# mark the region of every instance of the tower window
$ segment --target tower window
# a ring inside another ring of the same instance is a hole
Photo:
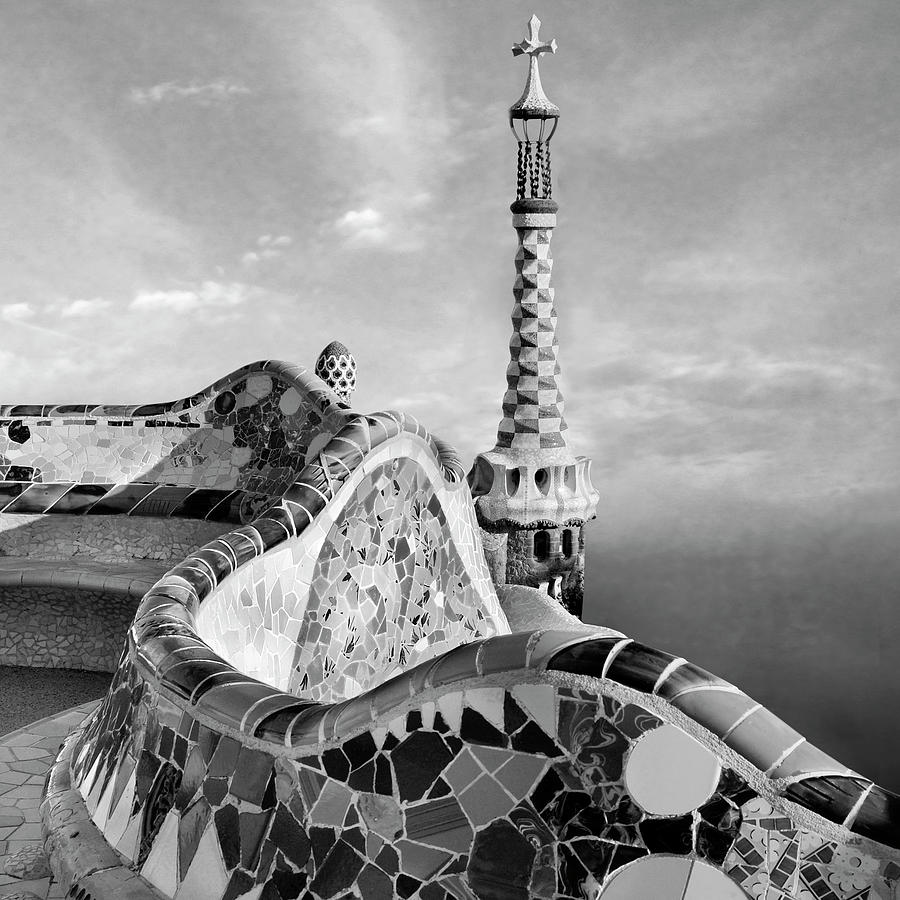
[[[536,559],[541,560],[545,559],[549,556],[550,550],[550,536],[548,532],[543,530],[535,532],[533,543],[534,555]]]
[[[571,558],[573,554],[573,538],[572,531],[568,529],[565,529],[562,534],[562,549],[563,555],[567,558]]]

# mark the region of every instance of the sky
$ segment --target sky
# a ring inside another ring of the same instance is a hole
[[[356,409],[403,408],[470,457],[493,446],[505,382],[515,239],[507,210],[515,189],[515,145],[505,115],[522,90],[527,65],[509,53],[535,10],[560,49],[540,64],[545,91],[563,112],[552,150],[559,221],[552,244],[563,386],[573,448],[592,458],[602,506],[591,528],[591,615],[612,625],[653,609],[646,631],[667,634],[666,611],[703,589],[724,599],[707,611],[728,634],[728,610],[744,603],[766,617],[765,644],[783,619],[792,637],[820,615],[811,591],[830,609],[858,608],[872,625],[855,646],[883,677],[897,655],[894,538],[900,539],[900,318],[896,314],[900,228],[899,5],[893,0],[691,0],[525,3],[273,0],[31,0],[0,5],[0,313],[3,402],[156,402],[189,396],[244,363],[273,357],[310,366],[332,338],[348,344],[360,365]],[[733,648],[704,638],[697,652],[728,668]],[[753,617],[739,654],[752,661]],[[810,641],[807,663],[814,664],[822,642]]]

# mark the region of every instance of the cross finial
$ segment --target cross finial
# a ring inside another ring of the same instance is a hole
[[[529,22],[529,36],[511,48],[514,56],[525,55],[529,56],[529,70],[525,90],[521,97],[510,109],[510,119],[549,118],[559,117],[559,109],[555,104],[551,103],[544,93],[541,83],[538,63],[540,55],[547,52],[555,53],[557,49],[557,41],[543,42],[539,39],[540,20],[533,14]]]
[[[541,22],[534,13],[528,23],[530,33],[528,38],[523,39],[520,43],[513,45],[512,52],[514,56],[526,54],[536,61],[542,53],[548,52],[555,53],[557,49],[557,43],[555,39],[551,40],[549,43],[540,41],[539,32]]]

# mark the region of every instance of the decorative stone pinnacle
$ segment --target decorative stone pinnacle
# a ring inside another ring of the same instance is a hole
[[[541,84],[538,63],[540,55],[547,52],[556,54],[557,44],[555,38],[549,42],[542,42],[539,37],[540,20],[533,14],[528,24],[530,33],[528,37],[512,47],[513,56],[527,55],[529,59],[529,71],[525,89],[521,97],[510,109],[510,118],[526,119],[531,118],[558,118],[560,109],[546,97]]]

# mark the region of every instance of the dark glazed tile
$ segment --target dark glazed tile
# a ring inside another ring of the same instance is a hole
[[[76,484],[46,511],[51,514],[64,514],[77,515],[85,513],[114,486],[110,484]]]
[[[236,900],[247,893],[254,887],[255,883],[254,877],[247,872],[237,869],[232,874],[221,900]]]
[[[498,820],[479,831],[474,840],[467,871],[468,883],[481,900],[530,900],[528,891],[536,849],[512,824],[504,820]]]
[[[421,885],[421,881],[403,873],[397,876],[397,895],[404,900],[413,896]]]
[[[385,873],[373,865],[369,864],[363,870],[357,879],[362,896],[374,900],[394,900],[393,882]]]
[[[805,774],[836,774],[845,775],[849,774],[848,768],[810,743],[805,741],[786,757],[771,773],[770,777],[774,779]]]
[[[722,865],[735,840],[736,834],[728,830],[722,831],[702,821],[697,828],[697,852],[700,857],[708,860],[718,866]]]
[[[318,708],[319,704],[308,702],[297,702],[267,715],[256,723],[252,730],[252,736],[280,744],[284,743],[285,738],[292,724],[299,714],[309,710]]]
[[[758,703],[741,692],[724,691],[715,689],[701,689],[681,694],[672,701],[673,705],[720,737],[727,733],[740,719],[744,715]]]
[[[243,868],[252,871],[258,866],[262,842],[272,816],[270,812],[255,813],[251,812],[240,812],[239,818],[241,857],[241,864]]]
[[[627,686],[646,693],[652,692],[660,676],[675,658],[670,654],[633,641],[624,647],[615,657],[607,671],[607,677]]]
[[[203,795],[212,806],[215,807],[221,804],[228,791],[228,779],[225,777],[208,777],[204,780],[203,787]]]
[[[783,796],[819,814],[833,822],[843,823],[869,783],[867,780],[842,777],[821,777],[808,779],[794,783],[781,792]]]
[[[206,658],[194,659],[187,659],[175,657],[168,657],[165,670],[161,675],[167,687],[186,699],[190,699],[199,684],[211,675],[235,671],[229,664],[219,660]]]
[[[512,749],[533,754],[541,754],[553,758],[561,755],[562,751],[535,722],[531,721],[512,736]]]
[[[724,739],[726,744],[747,759],[764,773],[792,746],[803,737],[767,709],[761,707],[738,725]]]
[[[516,634],[506,635],[491,638],[485,641],[481,661],[482,672],[486,675],[505,671],[525,668],[528,649],[532,636],[530,631]]]
[[[260,537],[267,551],[283,543],[293,535],[293,522],[286,510],[268,510],[265,517],[254,520],[253,525]],[[279,520],[283,518],[284,522]]]
[[[180,505],[194,489],[187,487],[181,487],[166,485],[158,485],[154,491],[145,497],[131,510],[130,515],[146,517],[168,517],[172,511]]]
[[[220,583],[225,578],[233,572],[233,564],[231,556],[227,550],[218,551],[211,549],[200,548],[192,554],[192,559],[201,560],[212,570],[216,583]]]
[[[49,507],[63,496],[72,487],[72,483],[51,483],[49,484],[34,484],[30,486],[15,499],[4,509],[4,513],[11,514],[38,514],[46,512]]]
[[[308,878],[305,872],[295,872],[277,865],[271,876],[273,884],[277,887],[279,896],[283,900],[295,900],[299,897],[301,892],[305,888]]]
[[[246,747],[241,747],[236,769],[231,781],[231,793],[235,796],[259,807],[274,765],[274,758],[266,753]]]
[[[573,646],[565,648],[553,656],[546,665],[548,669],[592,676],[600,677],[610,652],[622,639],[616,638],[604,638],[595,640],[586,640]]]
[[[300,505],[314,518],[325,507],[325,501],[321,494],[312,488],[301,482],[297,482],[284,493],[284,499]]]
[[[179,851],[178,855],[179,863],[179,877],[183,880],[192,861],[202,835],[208,823],[211,810],[210,805],[205,798],[201,798],[193,804],[180,816],[178,837]]]
[[[241,745],[233,739],[222,735],[209,763],[208,773],[210,777],[230,777],[235,770],[241,749]]]
[[[245,492],[240,490],[236,490],[227,493],[225,497],[206,514],[205,519],[209,521],[217,522],[240,523],[240,511]]]
[[[337,897],[341,891],[345,891],[352,885],[363,866],[363,860],[351,846],[342,840],[338,840],[334,845],[326,857],[310,885],[310,890],[324,898]]]
[[[689,854],[693,848],[693,818],[691,814],[683,817],[673,818],[659,818],[647,819],[638,825],[639,832],[648,850],[652,853],[679,854]]]
[[[181,502],[171,510],[170,517],[204,519],[220,504],[231,495],[233,491],[207,488],[198,488],[183,498]]]
[[[135,506],[158,486],[157,484],[136,482],[112,486],[108,493],[90,508],[89,515],[107,515],[128,514]]]
[[[452,759],[452,754],[443,739],[437,733],[420,731],[414,733],[404,740],[391,754],[396,779],[401,800],[409,801],[423,798]]]
[[[241,833],[239,827],[239,816],[237,808],[229,803],[218,809],[214,814],[216,829],[225,867],[228,871],[234,868],[240,863],[241,851]]]
[[[672,671],[657,691],[658,695],[670,701],[681,692],[693,688],[704,686],[730,686],[728,682],[690,662],[684,662]]]
[[[859,810],[851,827],[852,831],[879,843],[900,850],[900,796],[893,793],[875,784]]]
[[[508,747],[508,737],[487,721],[480,713],[469,707],[464,707],[462,715],[460,734],[464,741],[495,747]]]
[[[20,482],[0,482],[0,511],[22,493],[22,492],[27,485]]]

